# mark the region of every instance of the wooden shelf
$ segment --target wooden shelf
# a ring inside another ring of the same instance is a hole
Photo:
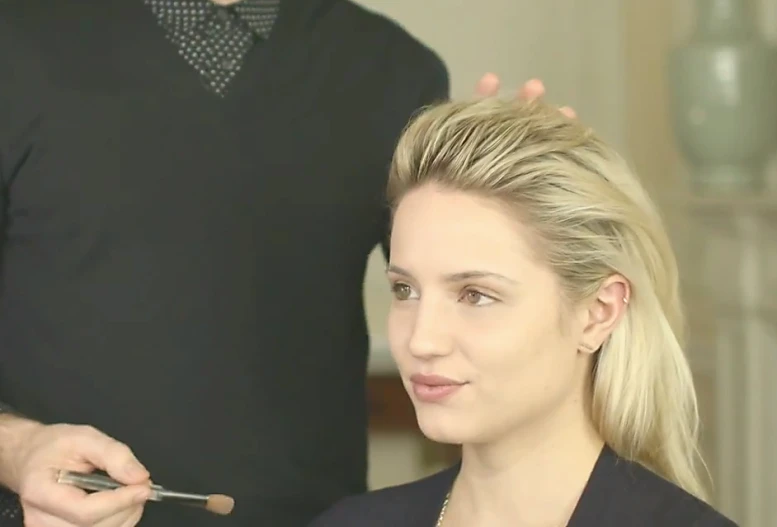
[[[454,464],[460,457],[460,448],[456,445],[450,445],[435,443],[427,439],[420,430],[418,426],[414,408],[399,377],[395,375],[373,375],[368,376],[367,389],[369,420],[369,428],[371,432],[396,433],[409,433],[417,436],[423,451],[423,464],[431,466],[448,466]]]
[[[415,432],[420,433],[417,423],[414,408],[399,377],[395,375],[369,375],[367,385],[367,394],[369,417],[369,426],[371,430],[380,431],[392,431]]]

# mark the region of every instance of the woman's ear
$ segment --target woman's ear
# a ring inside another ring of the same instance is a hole
[[[604,282],[588,306],[587,315],[587,323],[584,328],[581,338],[580,351],[584,353],[593,353],[600,349],[602,345],[612,332],[628,308],[631,292],[629,283],[622,275],[613,275]]]

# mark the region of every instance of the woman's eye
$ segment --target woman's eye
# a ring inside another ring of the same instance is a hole
[[[487,295],[476,290],[469,289],[464,291],[463,295],[461,300],[469,305],[480,307],[490,304],[494,302],[493,298]]]
[[[414,295],[414,291],[409,285],[402,283],[396,283],[392,285],[392,291],[396,299],[402,301],[412,299]]]

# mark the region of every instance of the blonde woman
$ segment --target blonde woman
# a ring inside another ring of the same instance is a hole
[[[407,128],[395,152],[388,189],[394,212],[388,276],[394,296],[388,323],[391,349],[424,434],[437,442],[462,444],[462,461],[457,465],[426,479],[344,500],[313,523],[315,527],[564,527],[719,527],[735,525],[708,505],[697,442],[698,412],[692,377],[682,346],[682,319],[675,259],[659,215],[637,179],[617,154],[583,125],[542,104],[488,99],[475,102],[451,102],[427,109]]]

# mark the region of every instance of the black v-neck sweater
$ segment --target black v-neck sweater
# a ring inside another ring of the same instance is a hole
[[[5,200],[0,307],[0,400],[38,421],[91,424],[129,445],[161,485],[182,490],[232,494],[238,502],[232,517],[220,518],[178,507],[149,504],[142,526],[301,526],[341,496],[365,490],[366,466],[365,376],[368,340],[362,302],[362,284],[368,254],[386,235],[384,188],[391,152],[403,126],[418,107],[447,96],[447,73],[439,58],[397,25],[344,0],[283,0],[272,36],[252,50],[224,100],[205,89],[141,0],[4,0],[0,6],[0,173]]]

